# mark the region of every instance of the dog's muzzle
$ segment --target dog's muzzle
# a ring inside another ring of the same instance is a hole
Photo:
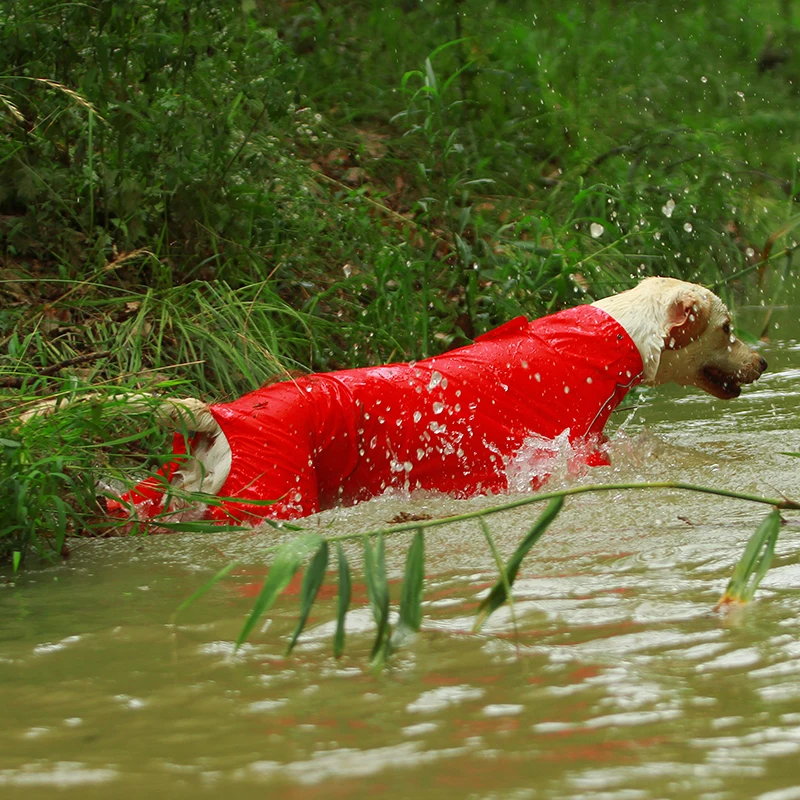
[[[734,399],[740,395],[742,386],[756,381],[766,370],[768,366],[766,359],[759,355],[748,368],[734,373],[730,373],[718,367],[710,366],[703,368],[701,375],[704,389],[714,396],[720,399]]]

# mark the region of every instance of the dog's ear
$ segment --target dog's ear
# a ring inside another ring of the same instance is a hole
[[[711,303],[709,299],[691,291],[684,291],[671,301],[668,311],[666,334],[664,340],[665,349],[678,350],[688,345],[702,335],[708,326],[711,314]]]

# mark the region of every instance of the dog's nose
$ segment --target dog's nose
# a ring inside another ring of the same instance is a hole
[[[762,357],[760,359],[759,365],[760,373],[762,373],[767,370],[768,365],[767,361]]]

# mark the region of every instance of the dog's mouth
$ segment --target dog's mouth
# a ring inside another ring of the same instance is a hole
[[[701,375],[701,388],[717,398],[726,400],[738,397],[741,393],[741,386],[744,381],[735,375],[723,371],[713,366],[703,368]]]

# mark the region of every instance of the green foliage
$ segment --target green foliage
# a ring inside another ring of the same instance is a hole
[[[407,554],[401,600],[399,610],[399,622],[395,637],[393,637],[393,645],[402,642],[410,635],[419,631],[422,620],[422,613],[421,606],[424,584],[424,532],[418,528]]]
[[[620,266],[620,257],[634,253],[642,273],[659,272],[704,279],[730,274],[751,263],[798,193],[796,138],[800,122],[794,97],[792,66],[760,75],[755,72],[766,23],[776,25],[778,10],[772,4],[728,3],[723,11],[707,4],[664,8],[657,4],[637,3],[634,11],[621,15],[613,3],[566,2],[554,13],[540,14],[528,4],[442,1],[410,4],[406,21],[418,33],[413,37],[398,37],[391,27],[401,22],[386,8],[358,15],[348,3],[304,17],[272,7],[269,18],[290,43],[304,41],[304,88],[320,105],[345,110],[356,105],[351,98],[368,94],[373,115],[383,112],[405,128],[405,138],[394,146],[408,153],[404,178],[416,181],[419,193],[410,209],[416,221],[424,222],[420,243],[431,249],[432,235],[440,235],[450,288],[459,286],[459,300],[468,310],[492,320],[498,280],[529,289],[528,302],[538,290],[564,303],[574,286],[568,276],[576,271],[592,289],[629,280],[632,269]],[[327,79],[329,44],[349,39],[363,43],[335,83]],[[534,239],[551,253],[534,258],[514,245]],[[391,75],[399,75],[406,108],[398,114]],[[474,286],[479,287],[482,309],[475,306]],[[369,63],[370,84],[363,83],[365,63]],[[603,234],[592,235],[592,223],[603,226]],[[532,272],[540,278],[526,286]],[[313,28],[313,44],[304,36]]]
[[[783,221],[799,188],[796,143],[799,124],[791,64],[760,75],[755,70],[764,24],[777,25],[777,9],[740,0],[718,10],[636,4],[636,13],[620,15],[612,3],[566,2],[554,14],[541,14],[524,3],[436,0],[395,8],[371,2],[317,5],[110,1],[94,6],[12,1],[0,25],[0,108],[6,135],[0,139],[0,223],[6,257],[28,264],[33,256],[60,278],[82,278],[141,248],[148,252],[125,263],[120,282],[163,289],[195,279],[217,279],[234,288],[269,277],[269,293],[300,310],[349,326],[301,359],[317,368],[436,352],[517,313],[563,305],[587,289],[592,296],[652,271],[715,282],[750,267]]]
[[[42,413],[22,422],[18,416],[8,417],[0,427],[0,506],[6,511],[0,519],[0,560],[11,560],[17,569],[31,551],[44,560],[69,554],[68,537],[144,532],[140,526],[109,517],[104,510],[104,497],[114,497],[162,464],[165,458],[158,454],[171,451],[172,436],[153,422],[153,415],[162,398],[141,396],[135,406],[125,400],[133,387],[116,387],[112,394],[90,394],[65,387],[57,397],[63,405],[52,414]],[[242,528],[201,521],[157,519],[158,526],[165,531],[218,533]],[[196,493],[189,498],[194,502],[219,503],[225,499]],[[32,406],[22,406],[21,411],[32,411]]]
[[[301,592],[301,608],[300,617],[287,649],[287,653],[291,652],[295,645],[307,622],[309,614],[325,576],[328,562],[329,547],[327,541],[322,541],[316,553],[312,558],[306,569]]]
[[[377,544],[374,550],[368,537],[364,537],[364,569],[369,603],[376,626],[376,635],[370,657],[373,664],[381,665],[387,656],[390,639],[389,614],[389,593],[386,575],[385,554],[385,544],[383,536],[379,534],[377,538]]]
[[[28,442],[17,439],[1,438],[2,455],[0,462],[0,500],[5,510],[6,521],[0,528],[0,554],[6,554],[12,559],[14,571],[18,569],[29,549],[33,548],[40,554],[60,553],[63,549],[69,525],[73,520],[73,510],[62,500],[62,495],[71,494],[87,500],[86,486],[80,485],[80,475],[72,472],[61,455],[40,455]]]
[[[282,133],[294,109],[292,105],[294,62],[272,29],[256,25],[238,2],[103,2],[98,5],[11,1],[0,33],[3,92],[22,117],[7,126],[0,157],[4,207],[17,210],[4,232],[12,252],[45,258],[52,252],[69,254],[76,265],[87,263],[104,264],[114,248],[125,252],[145,244],[166,258],[203,260],[224,278],[228,241],[240,252],[256,244],[262,227],[287,224],[292,215],[281,211],[282,190],[272,186],[281,183],[283,158],[275,155],[275,135]]]
[[[5,510],[0,522],[0,559],[11,559],[16,570],[31,550],[44,559],[68,552],[66,541],[69,534],[91,534],[97,531],[100,508],[97,496],[103,492],[95,485],[93,469],[98,453],[98,442],[111,438],[100,408],[97,404],[89,403],[42,420],[41,424],[16,427],[6,426],[0,442],[0,506]],[[125,445],[152,437],[154,431],[146,428],[134,436],[126,437]],[[111,525],[105,519],[101,526],[107,531]],[[119,422],[119,402],[115,408]]]
[[[335,657],[339,658],[343,652],[345,640],[345,618],[351,602],[351,577],[349,565],[341,543],[337,541],[338,581],[337,608],[336,630],[334,636],[333,649]]]

